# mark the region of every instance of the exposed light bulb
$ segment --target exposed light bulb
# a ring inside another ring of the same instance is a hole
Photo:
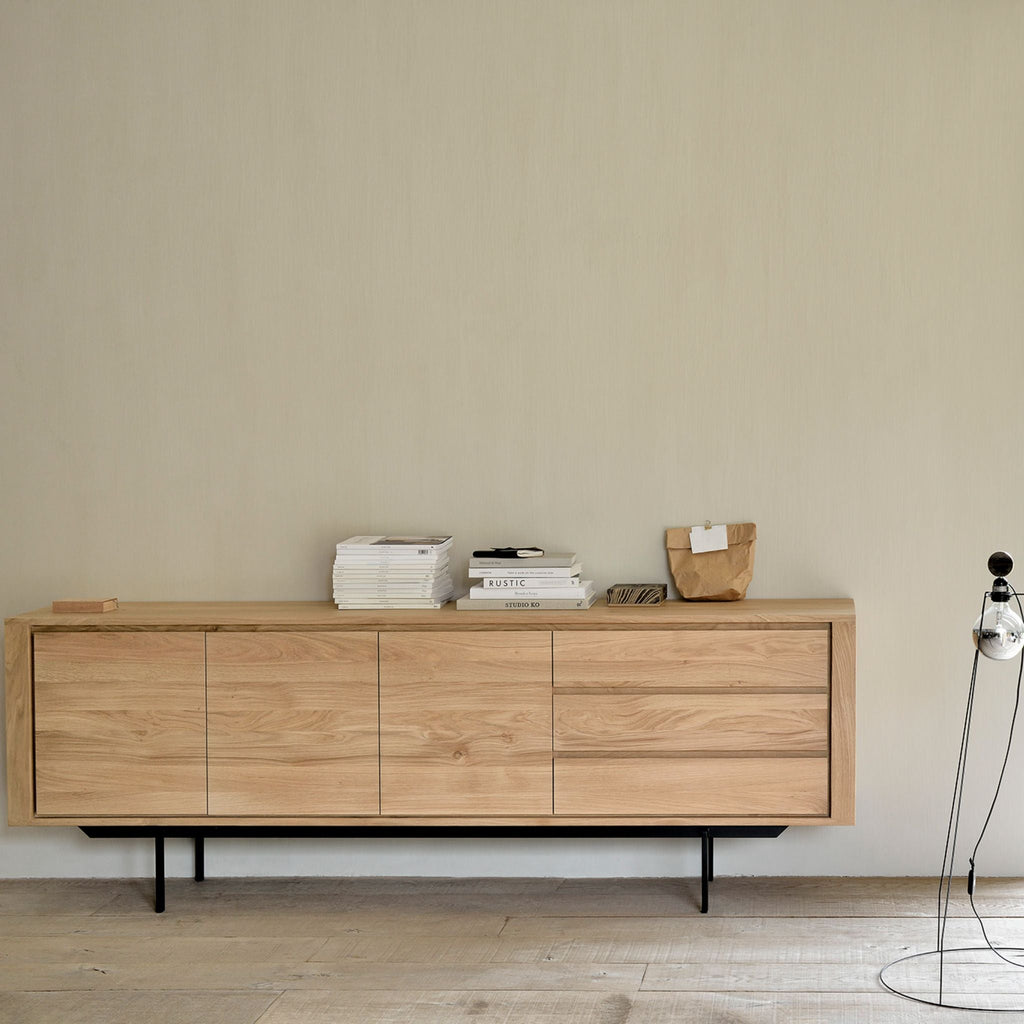
[[[1008,660],[1019,654],[1024,646],[1024,623],[1018,613],[1010,608],[1009,601],[1010,594],[1008,585],[1004,579],[999,578],[994,581],[991,596],[991,602],[975,623],[972,632],[975,645],[984,656],[996,660]]]

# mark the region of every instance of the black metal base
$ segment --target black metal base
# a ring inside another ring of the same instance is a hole
[[[157,913],[165,911],[165,877],[164,840],[168,838],[192,838],[194,845],[194,877],[197,882],[205,880],[205,838],[382,838],[403,837],[440,838],[622,838],[700,838],[702,856],[700,913],[709,911],[709,883],[714,880],[714,839],[719,838],[777,838],[788,826],[643,826],[621,827],[581,826],[539,826],[533,827],[493,826],[365,826],[232,826],[212,825],[199,828],[183,826],[81,826],[81,831],[91,838],[153,838],[155,846],[155,885],[154,908]]]

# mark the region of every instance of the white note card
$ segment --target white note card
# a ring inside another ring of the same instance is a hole
[[[709,527],[699,526],[691,528],[690,535],[691,549],[694,554],[728,549],[727,528],[725,524],[720,524]]]

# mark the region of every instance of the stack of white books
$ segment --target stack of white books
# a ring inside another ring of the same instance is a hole
[[[593,581],[581,579],[581,564],[574,553],[546,553],[540,556],[526,557],[474,557],[470,559],[468,575],[474,581],[467,595],[458,599],[455,606],[460,610],[508,609],[513,610],[550,609],[587,609],[595,602],[596,594]]]
[[[453,597],[453,586],[449,566],[449,552],[453,537],[357,536],[338,543],[333,570],[333,590],[335,603],[342,609],[405,608],[439,608]]]

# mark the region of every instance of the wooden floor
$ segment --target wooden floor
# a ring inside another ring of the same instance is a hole
[[[711,914],[698,914],[699,886],[694,880],[380,879],[169,879],[166,914],[153,914],[151,884],[142,880],[0,881],[0,1021],[11,1024],[441,1024],[456,1020],[484,1024],[659,1024],[686,1022],[815,1024],[994,1020],[990,1013],[930,1007],[890,994],[878,981],[878,970],[892,960],[935,948],[936,881],[929,879],[765,879],[720,877],[712,885]],[[1024,946],[1024,880],[981,881],[977,898],[994,943]],[[1004,998],[1024,1006],[1024,970],[1003,968],[986,952],[984,961],[948,978],[947,998]],[[945,945],[977,946],[982,941],[964,896],[955,893]]]

